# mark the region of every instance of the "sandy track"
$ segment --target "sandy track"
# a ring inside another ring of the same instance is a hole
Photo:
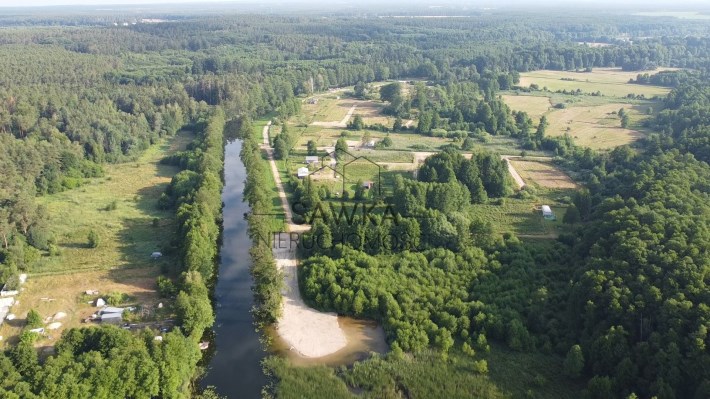
[[[506,156],[502,156],[506,163],[510,174],[513,178],[519,189],[520,189],[524,188],[526,184],[511,162],[510,161],[510,157]]]
[[[317,358],[332,354],[345,347],[347,343],[346,335],[339,324],[337,314],[319,312],[307,306],[301,297],[298,285],[296,247],[284,234],[283,241],[275,243],[273,253],[277,266],[284,276],[284,286],[282,290],[282,315],[277,324],[276,329],[281,338],[294,350],[304,357]],[[292,233],[300,233],[308,230],[310,226],[291,224],[292,214],[274,158],[273,151],[269,145],[269,130],[271,121],[263,129],[263,143],[262,148],[266,150],[271,168],[287,220],[287,232]]]
[[[354,104],[348,111],[344,118],[338,122],[324,122],[320,121],[316,122],[312,122],[311,125],[316,126],[326,127],[339,128],[346,128],[348,122],[354,113],[357,108],[357,104]]]

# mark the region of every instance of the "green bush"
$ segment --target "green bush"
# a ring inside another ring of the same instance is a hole
[[[100,238],[98,234],[93,230],[91,230],[88,235],[88,246],[91,248],[97,248],[100,244]]]

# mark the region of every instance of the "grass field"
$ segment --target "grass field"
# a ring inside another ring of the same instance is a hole
[[[543,188],[562,189],[573,189],[578,188],[577,184],[571,180],[569,176],[557,168],[552,164],[548,162],[515,159],[510,161],[526,183],[527,184],[535,184]]]
[[[491,222],[495,233],[499,234],[508,233],[513,233],[518,236],[547,238],[557,236],[561,225],[561,221],[566,208],[545,197],[534,199],[526,199],[506,198],[502,205],[486,204],[472,206],[471,214],[476,217]],[[539,207],[544,204],[549,204],[557,217],[557,221],[548,221],[543,219]]]
[[[519,86],[528,87],[532,84],[537,84],[541,89],[546,87],[549,91],[566,90],[570,91],[579,89],[586,93],[601,92],[603,96],[624,97],[630,94],[643,95],[649,98],[656,96],[663,96],[669,92],[669,88],[648,85],[628,84],[629,79],[635,78],[640,73],[653,73],[669,69],[660,69],[653,71],[639,71],[625,72],[618,68],[598,68],[591,72],[556,71],[546,70],[522,73]]]
[[[549,111],[552,106],[550,97],[534,95],[503,95],[502,97],[506,104],[512,109],[518,111],[525,111],[532,119],[538,119]]]
[[[548,116],[549,125],[546,131],[547,136],[560,136],[568,133],[578,145],[595,149],[610,149],[622,145],[628,144],[642,137],[643,133],[635,129],[637,121],[643,118],[648,107],[623,103],[613,103],[597,106],[581,107],[577,106],[551,112]],[[615,113],[622,108],[628,113],[631,121],[630,128],[622,128],[620,118]]]
[[[135,162],[106,166],[106,177],[94,179],[84,186],[57,194],[40,197],[36,200],[47,207],[51,216],[50,225],[57,239],[61,252],[61,256],[45,257],[32,269],[24,291],[16,298],[21,302],[11,310],[19,319],[24,319],[28,309],[36,308],[44,318],[60,311],[68,314],[62,327],[51,334],[51,339],[40,341],[40,345],[53,342],[64,328],[78,326],[82,318],[91,314],[96,309],[79,299],[85,290],[98,290],[101,294],[119,292],[134,296],[138,302],[145,305],[157,301],[155,281],[163,266],[175,262],[168,249],[175,232],[173,212],[157,210],[157,200],[179,168],[160,164],[159,160],[166,155],[182,149],[194,138],[190,132],[180,132],[175,138],[166,140],[151,147]],[[0,335],[10,339],[20,331],[23,320],[5,324],[0,328]],[[88,232],[94,230],[100,238],[99,248],[89,248],[87,242]],[[159,260],[149,258],[153,251],[162,251],[165,256]],[[116,210],[106,210],[115,200]]]

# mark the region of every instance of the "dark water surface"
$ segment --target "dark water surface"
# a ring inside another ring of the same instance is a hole
[[[209,363],[208,370],[200,384],[204,387],[214,385],[217,392],[230,398],[261,398],[261,388],[267,383],[260,362],[267,354],[259,340],[250,311],[254,303],[253,294],[251,290],[252,278],[249,270],[251,263],[249,252],[252,243],[247,233],[247,222],[243,215],[249,211],[249,205],[243,201],[244,181],[246,177],[246,170],[239,156],[242,145],[241,140],[235,140],[228,143],[225,148],[225,184],[222,196],[223,204],[223,243],[221,249],[221,259],[217,284],[215,288],[216,322],[214,327],[215,337],[211,344],[214,354]]]

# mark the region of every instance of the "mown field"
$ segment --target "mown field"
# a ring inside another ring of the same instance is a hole
[[[666,69],[658,69],[654,71],[635,71],[629,72],[623,71],[619,68],[596,68],[591,72],[557,71],[546,70],[521,73],[519,87],[528,87],[532,84],[538,85],[541,89],[546,88],[550,91],[565,90],[570,91],[579,89],[586,93],[594,93],[598,91],[604,96],[625,97],[629,94],[642,95],[648,98],[666,95],[671,89],[657,86],[633,84],[628,83],[630,79],[635,78],[638,74],[659,72]]]

